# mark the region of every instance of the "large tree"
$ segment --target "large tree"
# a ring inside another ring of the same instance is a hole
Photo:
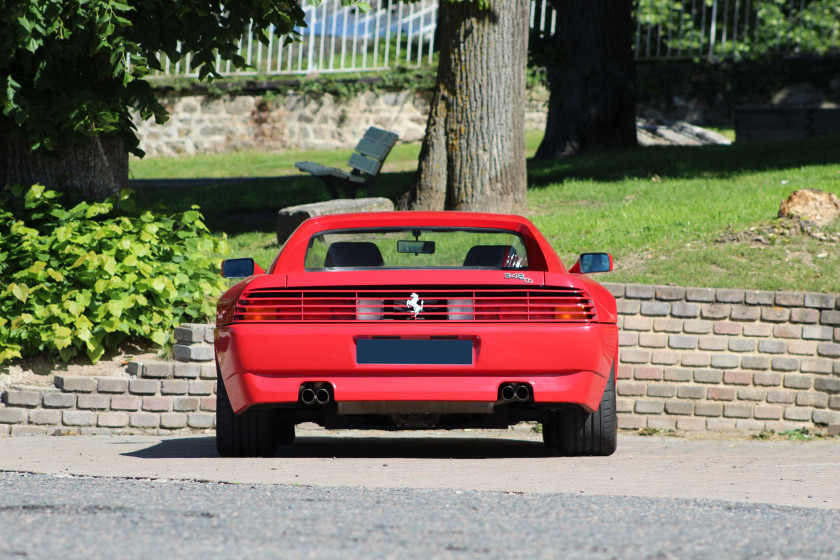
[[[526,197],[526,161],[524,139],[524,114],[529,2],[525,0],[444,0],[440,4],[438,30],[440,55],[436,84],[418,169],[411,187],[400,202],[403,207],[418,210],[457,210],[513,212],[523,209]]]
[[[550,94],[545,136],[536,154],[538,158],[547,159],[583,152],[632,146],[636,144],[635,119],[636,92],[635,87],[635,68],[632,48],[633,34],[633,0],[550,0],[557,13],[557,27],[554,35],[546,38],[543,53]]]
[[[239,39],[248,27],[262,35],[273,25],[277,35],[290,33],[303,22],[304,14],[295,0],[85,0],[0,0],[0,186],[11,182],[26,184],[41,183],[60,190],[75,188],[96,199],[115,192],[127,183],[127,152],[141,154],[131,118],[132,111],[138,111],[143,118],[163,122],[167,116],[144,77],[161,66],[158,53],[165,53],[173,63],[189,55],[201,78],[215,75],[216,61],[230,61],[238,68],[246,63],[237,53]]]

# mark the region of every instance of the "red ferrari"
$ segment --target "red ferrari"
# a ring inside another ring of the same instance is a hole
[[[585,274],[612,270],[612,259],[608,253],[584,253],[569,271],[543,236],[528,220],[517,216],[453,212],[386,212],[323,216],[306,220],[290,237],[266,273],[250,259],[229,259],[222,264],[225,278],[245,278],[220,296],[214,342],[218,372],[216,442],[222,456],[272,456],[278,444],[291,444],[297,423],[314,422],[328,428],[419,429],[503,428],[521,421],[541,422],[544,442],[562,455],[611,455],[616,449],[615,369],[618,341],[616,302],[609,292]]]

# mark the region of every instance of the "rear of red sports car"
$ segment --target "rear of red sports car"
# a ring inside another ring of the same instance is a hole
[[[234,259],[225,263],[225,276],[247,276],[219,299],[215,347],[219,374],[217,413],[217,448],[223,456],[271,456],[278,445],[292,443],[297,422],[315,422],[329,428],[423,429],[498,428],[528,420],[542,423],[545,442],[565,455],[609,455],[616,449],[615,374],[617,335],[615,300],[605,289],[582,273],[610,270],[612,261],[606,253],[588,253],[568,272],[542,235],[525,219],[513,216],[447,212],[394,212],[318,217],[303,223],[289,239],[267,273],[254,269],[252,261]]]

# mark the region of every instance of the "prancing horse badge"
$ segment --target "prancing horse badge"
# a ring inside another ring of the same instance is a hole
[[[408,311],[413,313],[415,319],[423,310],[424,301],[419,299],[418,293],[412,293],[410,297],[406,302],[406,304]]]

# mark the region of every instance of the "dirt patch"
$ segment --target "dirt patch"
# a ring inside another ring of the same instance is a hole
[[[621,429],[620,434],[632,434],[643,437],[677,438],[681,439],[727,441],[789,441],[802,442],[823,441],[840,442],[840,436],[830,435],[827,428],[802,427],[797,429],[785,430],[777,432],[773,430],[721,431],[704,430],[698,431],[688,431],[672,429],[656,429],[652,428],[630,429]]]
[[[758,246],[769,246],[798,237],[809,237],[818,241],[829,244],[840,242],[840,230],[826,227],[821,227],[814,222],[795,217],[791,218],[781,218],[764,225],[754,226],[746,230],[736,231],[730,228],[714,241],[719,244],[732,243],[746,243]]]

